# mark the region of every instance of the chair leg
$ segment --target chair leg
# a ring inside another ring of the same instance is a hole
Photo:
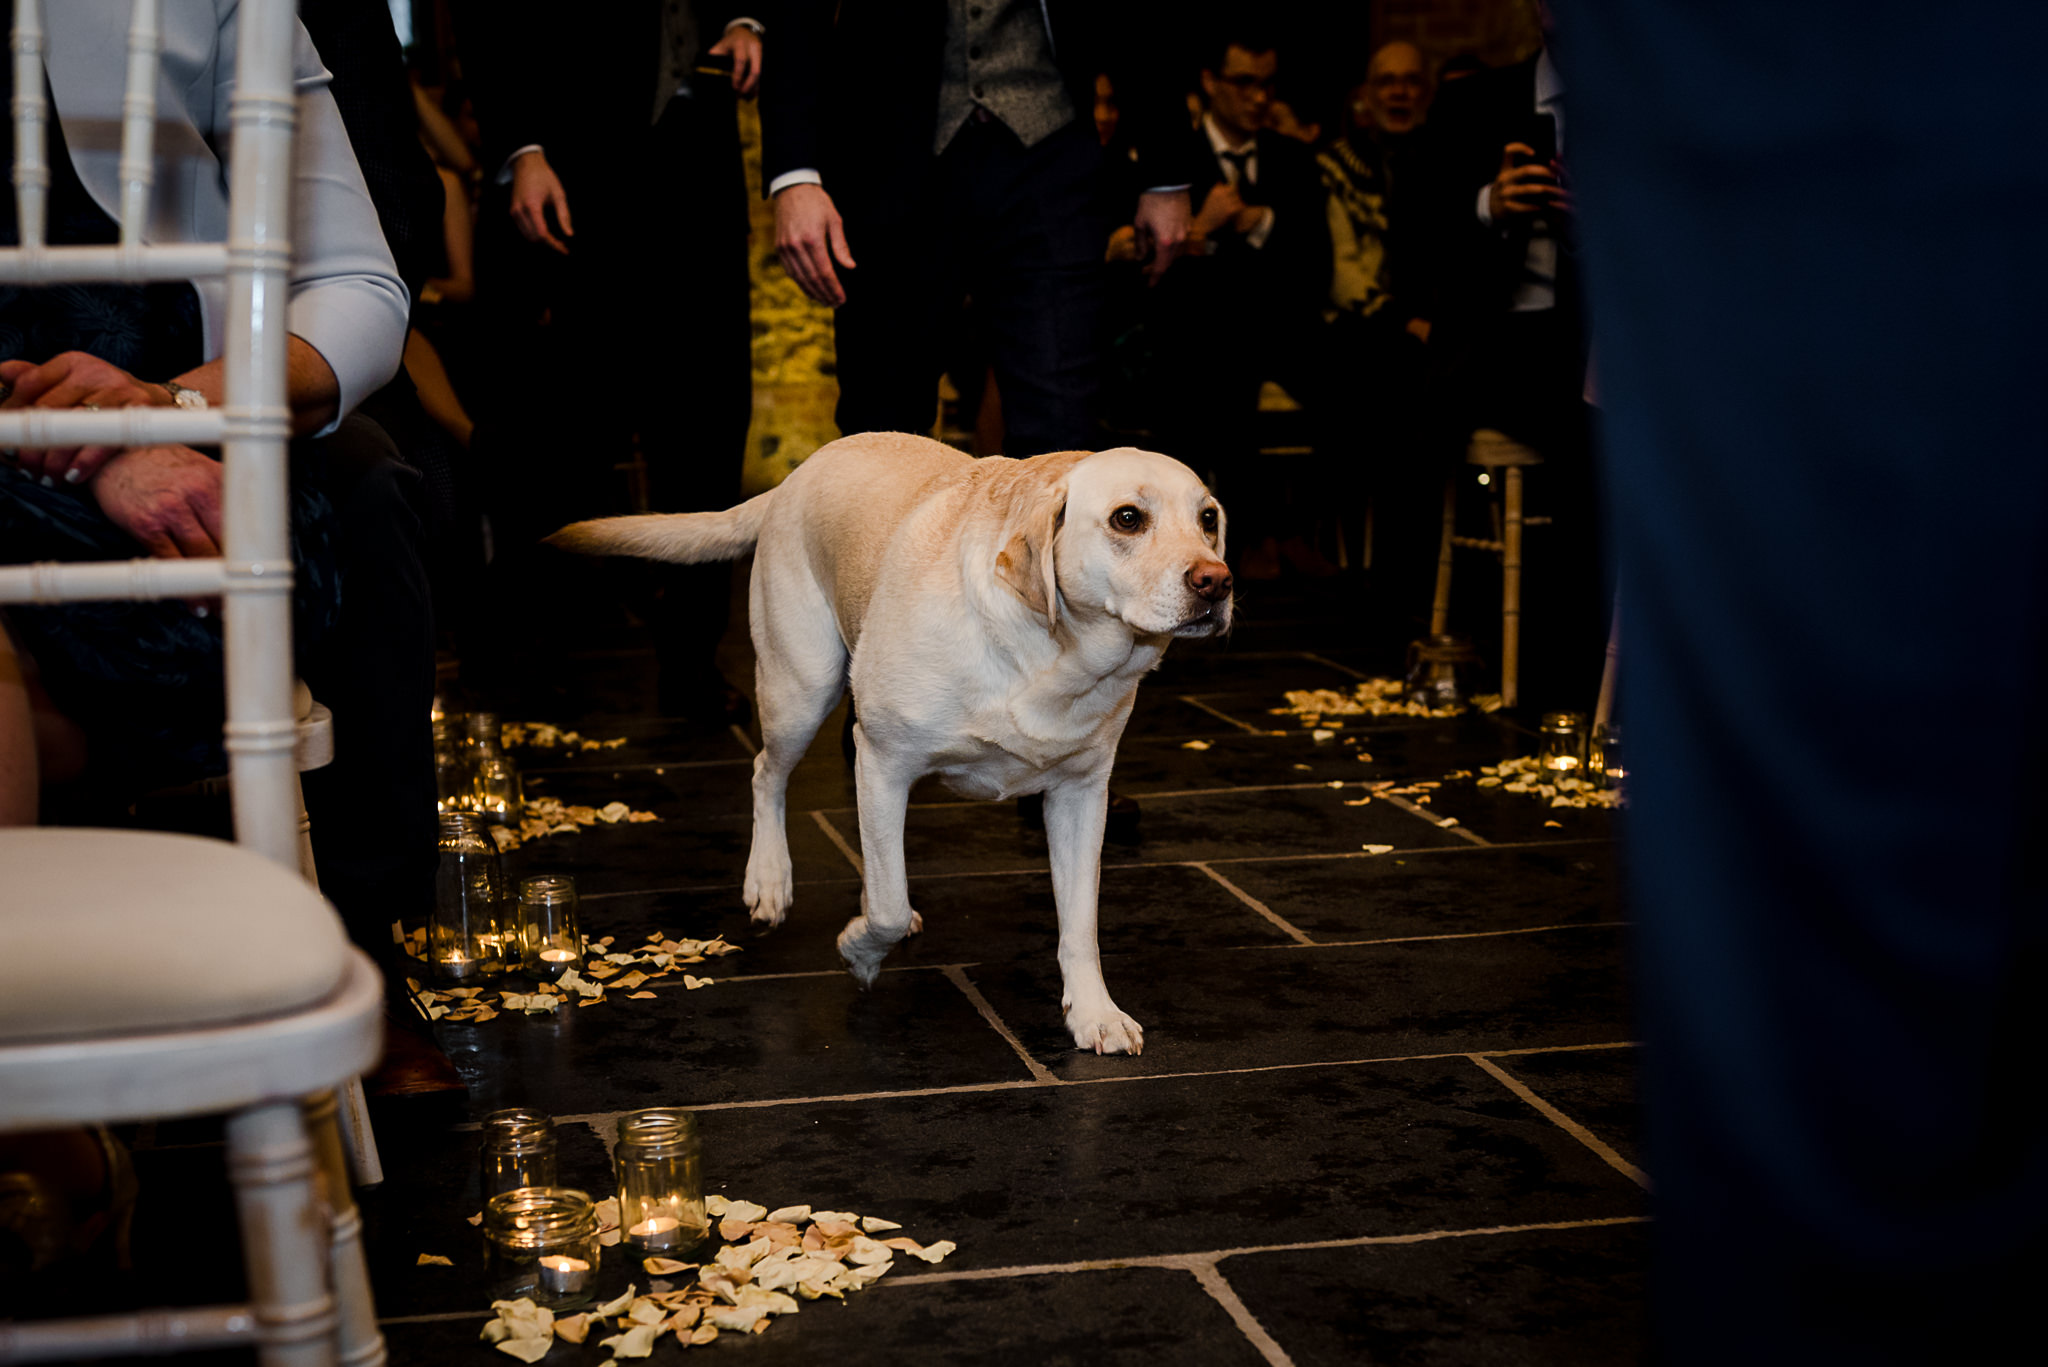
[[[1430,635],[1439,635],[1447,632],[1454,550],[1453,539],[1455,526],[1457,484],[1455,476],[1446,480],[1443,503],[1443,514],[1438,567],[1430,624]]]
[[[357,1078],[350,1080],[342,1090],[340,1100],[340,1133],[356,1186],[370,1187],[382,1184],[384,1174],[361,1080]]]
[[[362,1220],[350,1187],[350,1168],[337,1120],[343,1107],[334,1091],[320,1093],[302,1103],[306,1126],[316,1154],[330,1210],[329,1268],[338,1311],[337,1349],[339,1367],[382,1367],[386,1360],[385,1343],[379,1329],[362,1244]]]
[[[301,874],[310,883],[318,888],[318,879],[313,848],[310,836],[310,816],[304,800],[302,778],[295,772],[292,778],[292,794],[297,810],[298,848],[298,863]]]
[[[1505,523],[1503,541],[1502,703],[1511,709],[1518,704],[1518,683],[1520,636],[1523,511],[1523,470],[1518,466],[1508,466],[1504,472]]]
[[[329,1289],[327,1224],[315,1191],[316,1161],[296,1102],[267,1103],[236,1113],[227,1123],[228,1160],[238,1210],[251,1303],[259,1334],[258,1360],[262,1367],[336,1367],[336,1309]]]
[[[1359,560],[1359,567],[1364,570],[1371,570],[1373,563],[1376,505],[1369,499],[1363,507],[1362,518],[1361,545]]]
[[[1618,669],[1620,614],[1619,594],[1617,590],[1609,637],[1606,648],[1602,675],[1594,713],[1593,724],[1596,732],[1608,724],[1611,716]]]

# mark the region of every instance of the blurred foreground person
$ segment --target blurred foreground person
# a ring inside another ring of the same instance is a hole
[[[1565,40],[1615,544],[1623,594],[1632,884],[1647,1083],[1649,1169],[1656,1184],[1656,1330],[1664,1362],[1995,1362],[2022,1340],[2048,1244],[2048,1121],[2034,1079],[2048,933],[2040,839],[2048,524],[2040,375],[2048,368],[2048,282],[2040,268],[2048,169],[2033,142],[2048,113],[2037,55],[2048,42],[2048,10],[2006,4],[1789,10],[1751,0],[1666,11],[1588,0],[1567,11]],[[1968,69],[1968,92],[1935,124],[1895,94],[1899,72]]]

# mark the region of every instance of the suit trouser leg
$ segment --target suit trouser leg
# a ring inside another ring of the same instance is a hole
[[[972,322],[993,363],[1002,400],[1006,454],[1023,457],[1056,450],[1093,449],[1097,444],[1097,412],[1106,361],[1105,312],[1109,282],[1104,253],[1112,226],[1103,191],[1100,151],[1087,124],[1078,120],[1027,149],[998,123],[969,123],[941,161],[942,193],[968,207],[966,287],[972,301]]]
[[[2039,855],[2048,641],[2048,462],[2041,459],[2048,283],[2038,266],[2048,175],[2028,140],[2048,115],[2038,64],[2048,13],[1980,3],[1910,14],[1866,35],[1856,62],[1832,62],[1838,14],[1740,2],[1668,15],[1602,0],[1572,10],[1564,36],[1601,394],[1604,456],[1626,620],[1623,694],[1633,788],[1629,860],[1656,1215],[1658,1345],[1670,1361],[1994,1361],[2024,1332],[2048,1247],[2048,1119],[2036,1081],[2040,1004],[2048,987],[2048,892]],[[1896,72],[1969,64],[1972,96],[1932,138],[1917,113],[1886,97]],[[1847,108],[1863,110],[1855,140],[1885,167],[1839,155],[1834,135]],[[1698,93],[1742,90],[1740,115]]]

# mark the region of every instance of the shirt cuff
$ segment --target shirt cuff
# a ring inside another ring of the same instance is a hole
[[[1191,189],[1191,183],[1183,183],[1183,184],[1155,186],[1147,188],[1140,193],[1149,194],[1185,192]]]
[[[725,27],[725,31],[729,32],[733,27],[745,27],[752,31],[757,37],[765,37],[765,26],[759,21],[751,17],[743,16],[731,20]]]
[[[771,198],[783,190],[796,185],[805,184],[822,186],[822,178],[815,168],[799,168],[781,174],[773,178],[768,185],[768,194]]]
[[[1260,222],[1252,229],[1245,234],[1245,240],[1249,247],[1256,249],[1262,248],[1271,235],[1276,216],[1275,210],[1271,206],[1267,206]]]
[[[1479,189],[1476,205],[1476,213],[1479,223],[1488,226],[1494,226],[1494,220],[1490,206],[1491,191],[1492,186],[1490,182]]]
[[[542,145],[537,143],[521,146],[508,155],[494,179],[494,183],[502,185],[512,182],[514,173],[513,168],[519,157],[531,152],[543,151]]]

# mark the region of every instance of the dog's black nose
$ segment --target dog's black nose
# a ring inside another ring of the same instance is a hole
[[[1195,563],[1186,573],[1186,582],[1194,593],[1203,600],[1211,603],[1220,602],[1232,593],[1233,579],[1228,567],[1220,561],[1210,560]]]

